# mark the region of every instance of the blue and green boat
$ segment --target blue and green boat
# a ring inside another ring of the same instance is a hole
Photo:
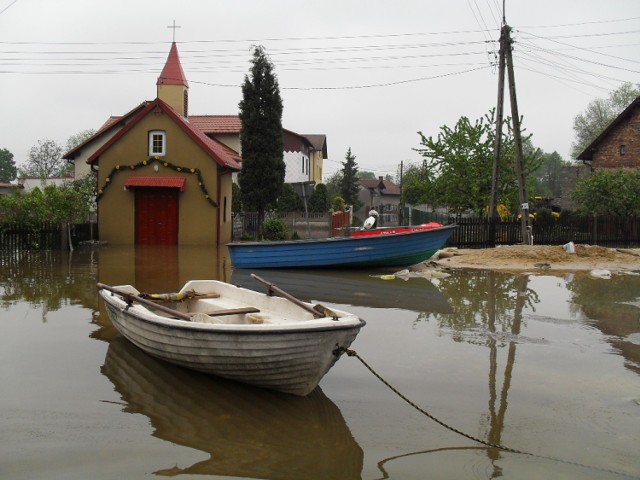
[[[396,233],[385,233],[384,229],[369,235],[300,240],[249,242],[234,242],[227,244],[233,266],[237,268],[302,268],[307,267],[328,268],[402,267],[419,263],[430,258],[443,247],[456,225],[448,225],[433,228],[413,229]]]

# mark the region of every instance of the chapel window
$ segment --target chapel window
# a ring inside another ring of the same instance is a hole
[[[155,130],[149,132],[149,156],[166,156],[166,133],[163,131]]]

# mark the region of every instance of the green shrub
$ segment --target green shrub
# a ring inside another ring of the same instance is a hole
[[[263,226],[263,236],[265,240],[285,240],[288,235],[288,230],[286,224],[282,219],[276,218],[271,218],[264,221]]]

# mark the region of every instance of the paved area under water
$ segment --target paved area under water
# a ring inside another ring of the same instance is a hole
[[[352,347],[369,366],[417,406],[444,423],[471,436],[532,454],[528,455],[489,448],[443,427],[401,399],[354,357],[343,356],[310,396],[301,398],[232,383],[174,367],[147,356],[117,335],[97,297],[95,283],[133,284],[148,292],[176,291],[189,278],[216,278],[260,290],[264,287],[249,278],[249,272],[233,271],[225,254],[202,248],[129,248],[108,246],[91,251],[0,254],[0,479],[148,478],[152,475],[205,474],[208,478],[323,479],[441,479],[640,478],[640,275],[615,275],[610,279],[594,278],[585,273],[554,276],[459,270],[444,278],[391,279],[388,271],[262,271],[258,274],[298,297],[353,311],[368,321]]]

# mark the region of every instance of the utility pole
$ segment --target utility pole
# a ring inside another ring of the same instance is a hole
[[[501,30],[499,54],[499,65],[498,92],[496,114],[496,128],[494,148],[494,156],[492,168],[492,174],[491,195],[488,215],[493,221],[497,216],[498,193],[497,189],[499,174],[499,164],[502,154],[502,135],[504,102],[504,88],[505,66],[505,55],[506,39],[508,32],[508,28],[505,24]]]
[[[401,161],[400,164],[400,199],[399,206],[398,225],[401,226],[404,224],[404,209],[405,203],[403,199],[403,161]]]
[[[506,61],[509,80],[509,86],[511,109],[513,131],[515,147],[516,167],[516,172],[518,179],[520,207],[521,213],[521,226],[523,242],[528,245],[532,245],[533,243],[531,228],[529,224],[529,212],[528,197],[526,181],[526,175],[523,156],[522,145],[520,122],[520,117],[518,112],[513,63],[511,48],[510,27],[506,26],[507,30]]]
[[[505,23],[501,30],[499,57],[499,77],[496,119],[496,130],[494,148],[494,159],[492,169],[492,175],[491,196],[489,208],[489,215],[492,221],[497,217],[497,208],[498,198],[497,189],[499,174],[499,166],[502,155],[502,130],[504,103],[504,85],[505,63],[508,74],[512,122],[514,135],[516,172],[518,181],[521,218],[521,227],[523,243],[532,244],[531,228],[529,224],[529,211],[526,178],[522,149],[522,144],[520,123],[515,86],[515,79],[511,49],[512,49],[512,41],[510,36],[511,28]],[[492,229],[492,239],[495,231]]]

